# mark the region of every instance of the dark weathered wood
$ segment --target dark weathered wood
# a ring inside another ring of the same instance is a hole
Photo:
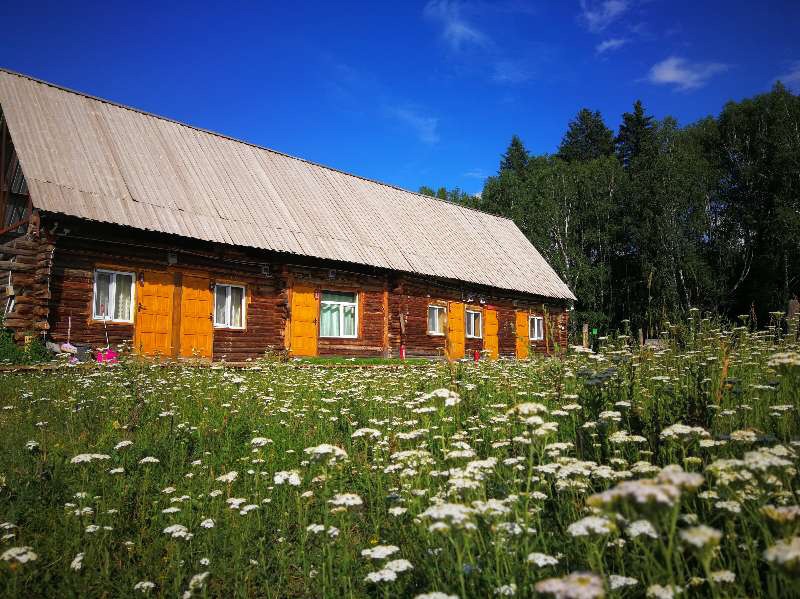
[[[245,329],[214,329],[213,354],[215,360],[242,361],[260,357],[267,351],[285,351],[290,315],[289,291],[295,281],[321,291],[325,289],[357,290],[359,295],[359,336],[355,339],[318,339],[319,355],[398,356],[400,345],[405,345],[409,356],[442,357],[446,338],[427,334],[427,305],[435,302],[464,301],[468,291],[476,306],[480,296],[497,311],[499,350],[502,356],[515,353],[515,309],[543,310],[542,298],[526,298],[490,290],[467,290],[427,278],[379,272],[371,268],[334,269],[334,279],[329,278],[331,266],[295,263],[294,259],[253,250],[249,253],[240,248],[219,247],[188,240],[97,224],[69,222],[61,225],[77,232],[58,238],[50,272],[44,259],[41,274],[48,281],[52,297],[48,304],[52,338],[59,342],[66,341],[68,325],[71,317],[71,342],[105,346],[105,333],[102,323],[92,319],[93,275],[97,267],[116,268],[129,271],[156,270],[187,274],[203,274],[212,280],[246,285],[248,298]],[[532,343],[532,351],[552,351],[553,341],[566,348],[566,306],[547,304],[549,341]],[[130,323],[107,323],[109,341],[113,344],[133,340],[134,325]],[[470,339],[466,344],[467,353],[483,349],[482,339]],[[167,265],[166,255],[170,250],[178,255],[177,264]],[[269,276],[262,272],[261,263],[271,264]],[[38,277],[40,254],[36,253],[37,269],[31,277]],[[26,283],[33,286],[37,281],[29,279]],[[46,221],[41,230],[49,229]]]
[[[6,175],[6,164],[8,148],[7,139],[7,124],[4,117],[3,121],[0,125],[0,224],[5,223],[5,216],[7,208],[8,196],[8,192],[5,179]]]
[[[16,261],[4,260],[0,260],[0,270],[6,271],[19,272],[32,272],[36,270],[36,264],[26,264]]]

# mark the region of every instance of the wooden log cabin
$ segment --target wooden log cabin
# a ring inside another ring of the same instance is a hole
[[[56,342],[100,346],[128,342],[141,354],[242,361],[274,350],[294,355],[471,357],[477,349],[492,357],[527,355],[566,347],[567,318],[574,295],[512,221],[340,171],[0,69],[0,273],[2,277],[4,325],[19,339],[38,334]]]

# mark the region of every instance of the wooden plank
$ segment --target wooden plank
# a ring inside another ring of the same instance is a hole
[[[5,118],[0,126],[0,223],[5,222],[5,217],[8,199],[8,192],[5,179],[6,175],[7,137],[7,124]]]
[[[383,295],[383,316],[384,314],[383,323],[383,353],[385,357],[389,357],[390,353],[389,338],[389,300],[388,287],[386,282],[384,282]]]
[[[171,334],[173,341],[171,348],[171,354],[174,358],[180,355],[180,342],[181,324],[182,288],[183,274],[178,270],[174,275],[173,286],[174,284],[173,301],[172,330]],[[178,340],[177,342],[173,340]]]
[[[9,270],[13,272],[31,272],[35,271],[37,267],[36,264],[26,264],[15,261],[7,260],[0,260],[0,270],[5,271]]]

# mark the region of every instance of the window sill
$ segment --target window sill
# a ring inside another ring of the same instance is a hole
[[[482,338],[483,337],[471,336],[465,336],[465,339],[481,340]]]
[[[447,335],[444,333],[437,333],[428,331],[427,334],[428,336],[437,337],[444,337]]]
[[[247,327],[233,327],[221,325],[216,325],[216,324],[213,326],[214,330],[220,330],[241,331],[245,331]]]
[[[130,325],[134,324],[134,320],[122,320],[100,319],[93,317],[91,319],[91,323],[97,324],[101,324],[105,323],[107,325]]]
[[[330,339],[334,340],[339,339],[348,339],[353,340],[358,339],[358,336],[324,336],[320,335],[318,339]]]

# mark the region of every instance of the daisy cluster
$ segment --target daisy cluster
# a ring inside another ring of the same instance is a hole
[[[348,368],[270,359],[235,368],[220,363],[207,367],[125,360],[115,366],[21,375],[0,373],[0,521],[0,594],[7,596],[405,596],[420,599],[532,596],[562,598],[711,596],[716,597],[800,596],[800,511],[798,477],[800,458],[800,347],[785,330],[752,331],[744,327],[723,328],[695,313],[686,324],[666,324],[661,345],[639,349],[624,335],[604,337],[599,351],[573,351],[551,358]]]

